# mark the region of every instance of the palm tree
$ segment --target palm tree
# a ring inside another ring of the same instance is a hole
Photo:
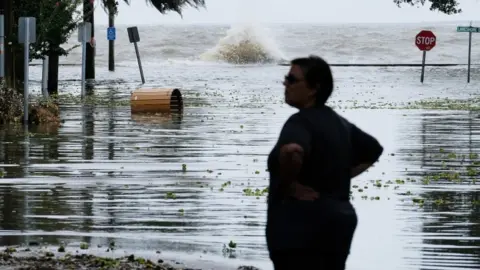
[[[190,6],[198,9],[200,7],[205,7],[205,0],[146,0],[147,3],[153,5],[160,13],[164,14],[168,12],[169,11],[174,11],[181,15],[182,15],[182,9],[186,7],[186,6]],[[125,3],[130,4],[131,0],[124,0]],[[101,0],[105,2],[111,1],[115,1],[113,0]]]
[[[170,11],[175,11],[182,17],[182,9],[188,6],[195,7],[193,8],[205,7],[205,0],[146,0],[147,3],[153,5],[162,15]],[[101,0],[102,6],[109,16],[109,27],[114,27],[114,19],[118,11],[117,7],[118,5],[118,0]],[[92,46],[87,46],[86,77],[88,79],[95,79],[95,71],[94,50]],[[83,10],[84,14],[84,21],[92,23],[92,27],[93,29],[94,23],[93,0],[84,0],[84,6]],[[109,41],[109,70],[114,71],[114,41]],[[129,5],[132,0],[124,0],[125,3]],[[94,34],[92,29],[92,35]]]
[[[459,7],[458,9],[459,4],[459,0],[427,0],[431,3],[430,8],[430,10],[434,11],[438,11],[440,12],[448,15],[461,13],[462,11]],[[396,5],[400,7],[403,4],[408,4],[413,6],[424,5],[427,1],[425,0],[393,0],[393,1]]]

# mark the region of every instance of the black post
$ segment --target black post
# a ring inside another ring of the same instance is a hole
[[[48,77],[47,82],[48,80],[47,86],[49,97],[51,97],[58,94],[58,83],[59,63],[59,55],[55,53],[50,53],[49,55],[48,68]]]
[[[86,49],[86,68],[85,77],[87,80],[91,79],[95,79],[95,48],[91,45],[93,44],[88,43]],[[94,6],[93,1],[87,0],[83,0],[83,21],[85,22],[89,22],[92,24],[92,28],[91,32],[92,34],[92,38],[94,38],[95,37],[94,32]]]
[[[115,40],[109,40],[109,59],[108,57],[109,65],[109,71],[114,71],[115,69],[114,49]],[[114,21],[115,17],[115,14],[113,14],[112,9],[111,7],[109,10],[109,27],[115,27]]]
[[[13,0],[0,0],[1,4],[3,8],[4,20],[5,26],[4,24],[5,42],[4,46],[5,62],[5,82],[9,87],[13,87],[16,81],[14,69],[15,67],[14,62],[15,58],[14,56],[15,52],[12,50],[12,46],[9,46],[8,43],[13,33]]]

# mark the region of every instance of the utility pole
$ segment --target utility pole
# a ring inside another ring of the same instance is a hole
[[[108,61],[109,71],[114,71],[115,69],[115,56],[114,51],[115,40],[109,40],[109,52]],[[115,26],[115,20],[114,7],[109,7],[108,10],[109,15],[108,13],[109,19],[108,17],[109,24],[109,28],[114,28]]]
[[[5,1],[1,1],[0,4],[0,80],[2,80],[5,76],[5,46],[4,48],[5,40],[5,22],[4,17]]]
[[[93,42],[87,44],[86,53],[86,72],[85,76],[87,80],[91,79],[95,79],[95,50]],[[90,22],[92,25],[92,41],[94,41],[94,1],[90,0],[83,0],[83,21],[86,22]]]
[[[4,50],[4,69],[5,73],[4,76],[7,86],[11,87],[15,87],[17,82],[16,83],[15,72],[14,57],[14,53],[9,46],[7,46],[8,42],[8,38],[10,38],[13,33],[13,23],[12,25],[13,17],[13,0],[0,0],[0,8],[3,12],[4,18],[4,38],[5,42],[3,46]]]

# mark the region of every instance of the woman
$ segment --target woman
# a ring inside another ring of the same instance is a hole
[[[315,269],[344,270],[357,222],[355,210],[349,201],[351,179],[368,169],[382,155],[383,149],[377,140],[343,118],[325,104],[333,90],[333,77],[329,66],[321,57],[311,56],[307,58],[299,58],[292,61],[290,70],[284,81],[286,103],[300,110],[288,119],[281,132],[277,143],[268,157],[268,167],[270,174],[267,227],[266,232],[268,248],[275,270],[290,269]]]

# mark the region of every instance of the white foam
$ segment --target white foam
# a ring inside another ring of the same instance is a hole
[[[277,62],[283,61],[287,58],[279,48],[268,29],[257,23],[247,22],[234,25],[227,31],[226,36],[220,39],[215,47],[200,55],[200,59],[206,61],[222,61],[235,64],[266,63]]]

